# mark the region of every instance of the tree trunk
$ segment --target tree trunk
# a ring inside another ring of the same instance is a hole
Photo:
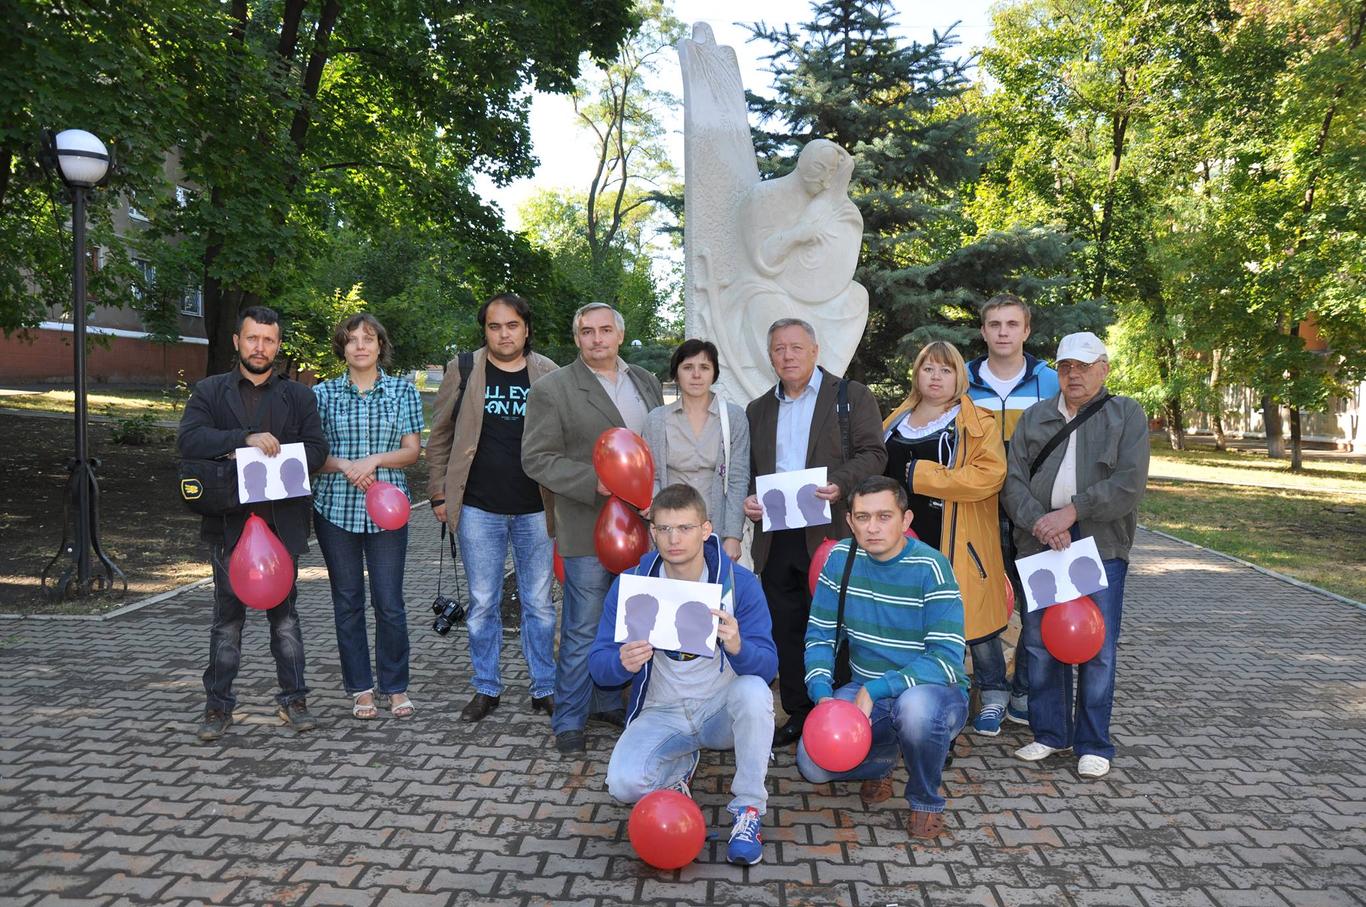
[[[1268,396],[1264,394],[1261,400],[1266,438],[1268,457],[1281,460],[1286,454],[1283,436],[1283,428],[1279,405]]]
[[[1212,400],[1211,411],[1212,428],[1216,449],[1222,451],[1227,451],[1227,441],[1223,419],[1223,408],[1222,391],[1220,382],[1221,378],[1222,355],[1221,350],[1215,349],[1212,355],[1212,364],[1210,382],[1210,387]]]
[[[1172,450],[1184,450],[1184,411],[1179,394],[1170,394],[1164,402],[1164,413],[1166,418],[1168,439]]]
[[[1301,412],[1300,407],[1290,407],[1291,448],[1291,472],[1299,472],[1303,469],[1302,455]]]

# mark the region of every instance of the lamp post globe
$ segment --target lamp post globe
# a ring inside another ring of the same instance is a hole
[[[110,160],[107,148],[99,138],[85,130],[67,129],[56,134],[54,140],[57,163],[61,178],[68,186],[90,188],[100,184],[108,173]]]

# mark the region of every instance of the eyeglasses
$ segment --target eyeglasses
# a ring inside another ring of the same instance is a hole
[[[1079,374],[1087,374],[1096,364],[1096,362],[1087,363],[1083,363],[1072,360],[1064,360],[1057,363],[1056,370],[1059,374],[1071,372],[1075,372]]]
[[[700,528],[701,524],[692,524],[666,525],[654,524],[651,528],[654,533],[663,537],[667,537],[676,532],[685,536],[690,534]]]

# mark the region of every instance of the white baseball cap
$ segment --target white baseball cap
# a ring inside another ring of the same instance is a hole
[[[1103,358],[1108,359],[1108,355],[1105,345],[1093,332],[1079,332],[1064,336],[1061,340],[1057,350],[1056,361],[1073,360],[1089,364]]]

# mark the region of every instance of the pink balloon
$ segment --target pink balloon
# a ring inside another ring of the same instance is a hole
[[[366,491],[366,509],[369,516],[382,530],[398,530],[408,523],[411,505],[407,495],[391,483],[376,481]]]
[[[251,514],[230,557],[228,568],[229,583],[234,595],[245,605],[256,610],[268,610],[280,604],[287,598],[295,580],[295,567],[289,552],[260,516]]]
[[[871,750],[872,730],[868,717],[853,703],[838,699],[829,699],[819,704],[809,713],[803,726],[802,742],[807,754],[820,767],[833,772],[848,771],[861,764]]]

